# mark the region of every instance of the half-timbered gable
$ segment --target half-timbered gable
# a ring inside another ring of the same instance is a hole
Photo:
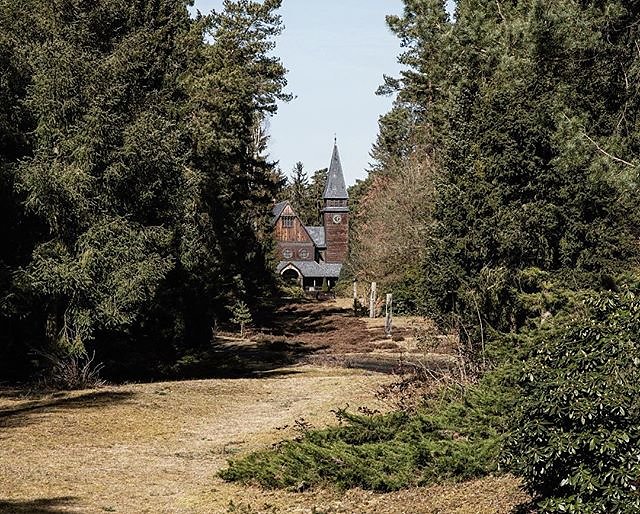
[[[279,204],[276,207],[276,212],[280,211],[275,223],[275,236],[277,243],[277,249],[279,256],[282,260],[295,261],[313,261],[316,256],[316,249],[315,244],[308,230],[303,224],[288,202],[283,202],[283,205]]]

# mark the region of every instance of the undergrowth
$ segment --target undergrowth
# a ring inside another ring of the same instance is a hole
[[[340,426],[321,430],[306,430],[296,439],[279,443],[270,450],[257,452],[230,462],[228,468],[219,473],[224,480],[256,483],[268,488],[286,488],[300,491],[313,486],[329,483],[341,488],[359,487],[379,491],[390,491],[414,485],[424,485],[445,480],[460,481],[478,477],[498,471],[498,456],[505,427],[504,412],[508,412],[513,397],[504,369],[485,376],[478,384],[457,390],[450,389],[415,413],[398,412],[387,414],[358,414],[341,410],[336,412]]]

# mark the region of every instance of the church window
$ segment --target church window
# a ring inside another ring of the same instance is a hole
[[[293,251],[292,250],[287,248],[288,249],[284,249],[282,253],[283,253],[283,257],[286,259],[291,259],[293,255]]]
[[[309,256],[309,251],[306,249],[300,249],[298,253],[299,257],[302,259],[307,259]]]

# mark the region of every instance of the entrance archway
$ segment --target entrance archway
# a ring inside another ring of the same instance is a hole
[[[283,271],[282,274],[283,279],[288,283],[293,284],[299,284],[300,282],[300,275],[297,270],[293,268],[290,268]]]

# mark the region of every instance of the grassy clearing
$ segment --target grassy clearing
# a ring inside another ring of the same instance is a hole
[[[515,506],[528,498],[520,490],[520,481],[510,476],[500,477],[487,477],[462,483],[438,485],[412,488],[390,493],[377,493],[356,488],[345,491],[322,488],[300,493],[287,492],[282,490],[272,491],[250,486],[227,486],[223,489],[216,487],[206,496],[202,498],[203,513],[205,505],[216,505],[216,509],[208,512],[222,513],[281,514],[288,513],[311,514],[510,514]],[[235,491],[230,500],[228,496],[220,497],[220,493],[227,494],[231,491]]]
[[[270,379],[211,380],[135,385],[41,397],[26,397],[5,390],[0,397],[0,513],[133,513],[225,513],[230,512],[279,513],[359,513],[505,513],[522,498],[517,481],[509,477],[490,477],[469,483],[409,489],[389,494],[378,494],[358,489],[347,491],[321,488],[299,494],[225,483],[215,475],[225,466],[228,459],[263,449],[282,439],[295,437],[294,422],[302,417],[318,427],[336,422],[330,410],[348,404],[385,408],[372,397],[378,385],[389,382],[387,376],[359,371],[304,366]]]
[[[337,424],[331,410],[351,405],[384,411],[387,406],[375,398],[376,390],[393,380],[391,376],[352,368],[300,365],[285,367],[273,361],[258,378],[221,379],[130,385],[52,395],[28,395],[22,391],[0,390],[0,513],[52,514],[57,513],[223,513],[232,512],[273,513],[416,513],[505,514],[522,499],[518,482],[510,477],[489,477],[458,484],[412,488],[383,495],[355,488],[346,492],[324,486],[300,493],[223,482],[216,474],[227,465],[227,461],[267,449],[276,442],[301,435],[294,427],[301,418],[320,428]],[[286,339],[319,350],[323,330],[331,333],[332,341],[343,339],[332,354],[330,344],[321,350],[328,357],[348,354],[379,337],[383,329],[344,315],[336,304],[320,305],[297,305],[289,316],[310,317],[304,324],[283,319],[273,332],[284,331]],[[252,370],[257,345],[246,340],[242,345],[236,341],[232,351],[244,354]],[[360,350],[373,357],[389,353],[388,349]]]
[[[211,380],[133,385],[42,397],[21,397],[7,390],[0,397],[0,512],[35,511],[36,502],[51,503],[51,512],[208,512],[197,505],[199,497],[210,490],[216,473],[231,456],[266,447],[282,437],[292,437],[294,421],[303,417],[313,424],[322,425],[333,420],[330,410],[348,403],[378,406],[372,393],[386,377],[352,370],[304,368],[281,370],[281,375],[263,379]],[[212,512],[225,512],[225,508],[219,505]]]
[[[505,425],[504,413],[513,401],[510,389],[500,386],[498,381],[489,375],[477,384],[458,391],[454,389],[442,391],[439,397],[413,413],[399,412],[384,414],[371,413],[357,414],[338,411],[341,426],[322,430],[309,430],[295,440],[286,441],[271,450],[257,452],[230,462],[230,466],[219,474],[226,480],[260,484],[265,487],[301,490],[320,485],[332,484],[340,488],[360,487],[378,491],[390,491],[449,480],[460,481],[482,477],[498,471],[499,454]]]

